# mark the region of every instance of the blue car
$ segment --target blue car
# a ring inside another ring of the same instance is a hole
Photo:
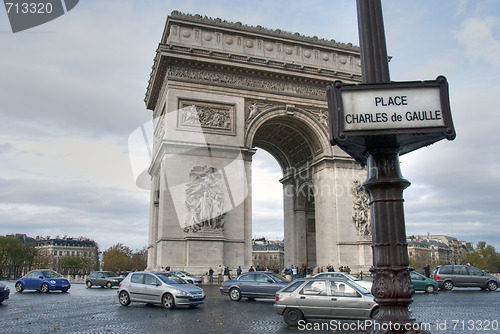
[[[25,290],[35,290],[47,293],[52,290],[60,290],[65,293],[71,286],[68,280],[62,277],[58,272],[51,270],[35,270],[30,272],[16,282],[15,286],[16,292],[21,292]]]
[[[4,284],[0,282],[0,303],[1,303],[5,300],[9,298],[10,291],[8,287]]]

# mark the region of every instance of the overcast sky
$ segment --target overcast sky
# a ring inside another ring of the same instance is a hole
[[[49,23],[18,33],[12,33],[5,10],[0,10],[0,235],[22,233],[32,236],[84,236],[94,239],[103,251],[119,241],[135,250],[146,246],[148,237],[149,192],[136,186],[128,155],[128,137],[138,127],[151,119],[151,111],[146,110],[143,100],[157,46],[161,38],[167,15],[174,10],[282,30],[358,45],[355,0],[289,1],[178,1],[82,0],[73,10]],[[401,157],[403,176],[413,183],[404,193],[407,234],[445,234],[476,243],[483,240],[500,250],[499,150],[500,134],[500,116],[496,100],[500,95],[500,2],[493,0],[460,1],[456,0],[383,0],[382,4],[392,80],[402,81],[435,79],[439,75],[445,75],[450,85],[450,99],[457,138],[450,142],[446,140]],[[279,166],[269,155],[260,150],[254,158],[254,212],[253,235],[279,238],[283,236],[282,202]]]

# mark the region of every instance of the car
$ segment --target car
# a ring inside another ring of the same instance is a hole
[[[196,307],[204,302],[206,296],[202,288],[184,281],[183,279],[173,274],[162,272],[139,271],[128,274],[120,284],[117,292],[119,301],[122,306],[127,306],[132,302],[141,302],[149,304],[161,304],[169,310],[181,305],[192,307]]]
[[[9,299],[10,290],[9,287],[1,282],[0,283],[0,302],[1,304],[4,300]]]
[[[277,313],[282,316],[287,324],[295,326],[308,319],[348,319],[365,320],[372,319],[379,311],[379,306],[374,300],[374,298],[368,290],[347,279],[341,278],[320,277],[318,278],[312,278],[300,279],[292,282],[284,288],[276,293],[276,300],[274,306]]]
[[[111,288],[114,286],[118,286],[123,279],[124,278],[120,277],[115,273],[111,271],[94,271],[87,277],[86,281],[86,285],[89,289],[93,286],[97,286]]]
[[[410,278],[416,292],[417,291],[423,291],[428,293],[432,293],[438,290],[438,283],[433,279],[428,278],[423,275],[419,273],[414,271],[410,271]]]
[[[42,270],[34,270],[29,272],[15,283],[15,288],[17,292],[22,292],[25,290],[35,290],[47,293],[52,290],[60,290],[64,293],[70,289],[71,285],[69,281],[56,271],[48,269],[44,269]]]
[[[168,273],[176,275],[189,283],[198,285],[202,283],[202,278],[197,276],[195,276],[187,272],[179,270],[175,270],[171,271],[167,271]]]
[[[338,278],[343,278],[351,281],[365,288],[366,290],[371,291],[372,286],[372,282],[368,281],[361,280],[347,273],[343,272],[325,272],[323,273],[319,273],[313,276],[313,278],[329,277]]]
[[[439,288],[450,291],[455,287],[478,287],[485,290],[495,291],[500,283],[499,278],[488,273],[488,272],[469,265],[442,265],[435,268],[432,273],[431,277],[437,281]]]
[[[285,277],[271,272],[259,272],[249,272],[240,275],[233,280],[226,281],[221,284],[220,289],[221,294],[226,295],[233,301],[239,301],[243,296],[251,300],[255,298],[274,298],[277,291],[286,286],[289,282]]]

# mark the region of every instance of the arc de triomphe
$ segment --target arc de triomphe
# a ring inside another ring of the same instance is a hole
[[[359,187],[367,172],[340,149],[329,144],[326,95],[326,86],[337,79],[350,83],[361,81],[359,47],[281,31],[243,25],[174,11],[168,18],[155,58],[145,100],[147,108],[153,111],[154,140],[150,173],[152,182],[148,258],[148,269],[161,269],[167,266],[200,274],[219,265],[248,269],[252,263],[252,167],[252,156],[259,147],[276,158],[283,172],[285,255],[285,266],[306,264],[312,268],[347,265],[354,271],[367,271],[372,261],[368,200]]]

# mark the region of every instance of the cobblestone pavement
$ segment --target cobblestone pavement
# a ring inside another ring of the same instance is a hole
[[[127,307],[120,306],[117,297],[117,289],[87,288],[82,284],[74,284],[67,293],[53,292],[46,294],[28,291],[16,293],[14,289],[14,282],[6,282],[11,290],[10,298],[0,305],[0,333],[226,333],[295,333],[304,332],[298,327],[290,327],[275,313],[272,300],[266,300],[231,302],[228,297],[220,294],[217,285],[203,285],[207,298],[204,304],[195,309],[179,308],[168,310],[158,306],[147,306],[142,303],[133,303]],[[500,291],[495,292],[479,291],[479,289],[455,289],[453,291],[430,294],[417,293],[411,306],[414,316],[433,333],[500,333],[499,321],[500,317]],[[316,333],[360,333],[356,330],[344,330],[358,325],[354,322],[337,322],[333,324],[329,321],[312,321],[309,326],[313,329],[324,329],[311,331]]]

